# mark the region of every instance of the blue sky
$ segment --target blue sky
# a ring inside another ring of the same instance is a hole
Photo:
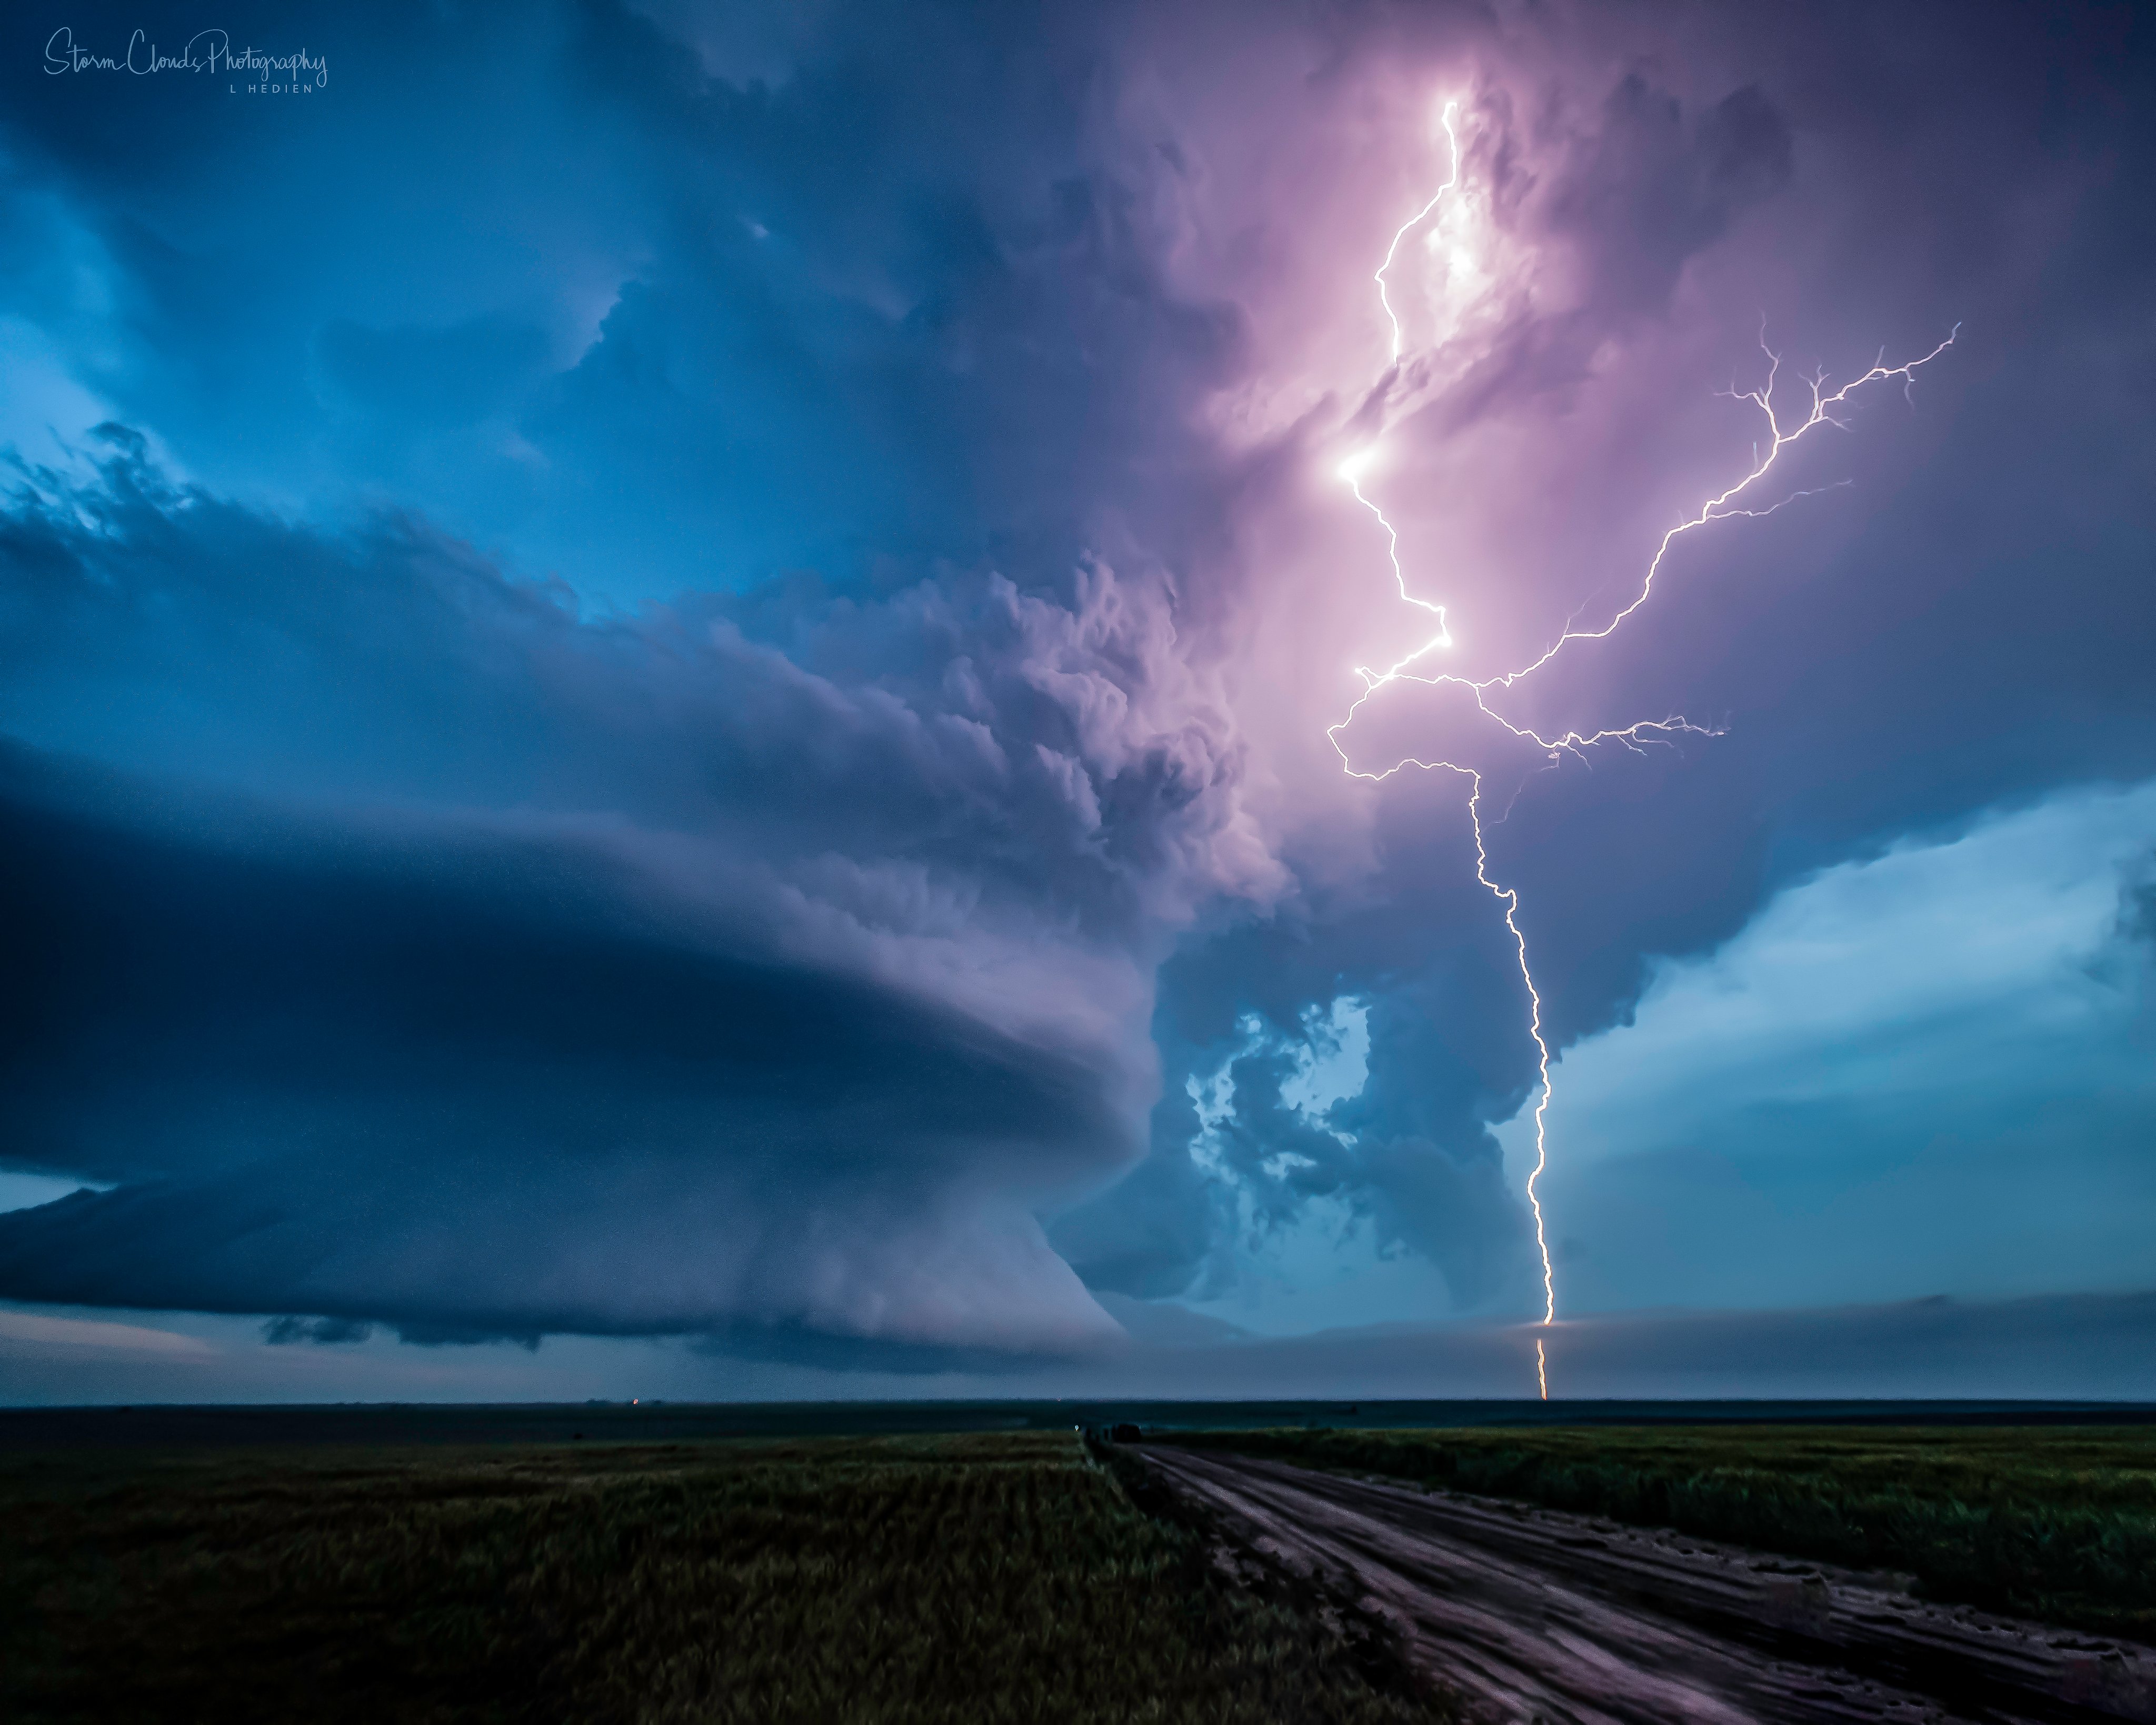
[[[1902,1300],[1945,1290],[1977,1296],[2128,1291],[2144,1282],[2156,1194],[2145,1129],[2153,1101],[2148,940],[2156,786],[2069,790],[2031,807],[1989,813],[1963,832],[1901,839],[1882,855],[1837,865],[1779,893],[1732,939],[1709,954],[1658,963],[1630,1019],[1569,1050],[1550,1119],[1568,1153],[1549,1195],[1565,1226],[1567,1279],[1582,1307]]]
[[[1651,601],[1492,703],[1543,735],[1685,716],[1638,747],[1540,748],[1493,726],[1455,686],[1389,684],[1344,732],[1348,765],[1446,759],[1483,775],[1484,868],[1512,891],[1554,1061],[1541,1187],[1571,1392],[2156,1393],[2088,1341],[2140,1333],[2156,1286],[2148,969],[2156,936],[2149,25],[2135,8],[329,5],[237,12],[233,41],[325,67],[308,93],[249,94],[244,74],[56,69],[44,25],[16,31],[0,110],[0,1398],[947,1392],[1205,1383],[1220,1393],[1513,1393],[1542,1266],[1524,1188],[1537,1090],[1527,997],[1502,903],[1478,880],[1458,773],[1356,779],[1327,739],[1366,686],[1447,608],[1443,664],[1487,678],[1637,591],[1661,536],[1755,459],[1775,399],[1953,345],[1820,427],[1748,503],[1674,544]],[[168,48],[201,21],[153,6],[141,20]]]

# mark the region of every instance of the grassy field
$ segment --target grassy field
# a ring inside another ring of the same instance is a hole
[[[1661,1426],[1460,1431],[1283,1430],[1174,1434],[1177,1441],[1519,1500],[1856,1568],[1907,1573],[1925,1595],[2156,1643],[2156,1427],[2136,1426],[1961,1429],[1791,1426]]]
[[[800,1721],[1251,1722],[1293,1718],[1365,1725],[1433,1717],[1406,1699],[1381,1651],[1347,1639],[1327,1614],[1229,1586],[1192,1533],[1146,1515],[1069,1433],[1005,1435],[475,1449],[27,1453],[0,1457],[0,1718],[30,1721]]]

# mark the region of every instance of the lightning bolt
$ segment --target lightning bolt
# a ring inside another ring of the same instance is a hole
[[[1720,393],[1756,407],[1763,418],[1766,442],[1754,444],[1751,465],[1741,476],[1664,531],[1631,598],[1598,628],[1575,628],[1571,620],[1539,655],[1523,666],[1477,680],[1448,672],[1425,675],[1416,668],[1430,655],[1454,645],[1445,607],[1411,591],[1400,559],[1398,530],[1361,486],[1362,475],[1379,447],[1373,440],[1339,464],[1339,475],[1387,532],[1389,556],[1401,599],[1435,617],[1436,632],[1383,672],[1357,667],[1365,687],[1344,716],[1325,732],[1348,776],[1377,783],[1409,767],[1455,772],[1467,779],[1477,881],[1500,901],[1530,1005],[1528,1029],[1537,1057],[1537,1095],[1533,1113],[1535,1159],[1526,1183],[1541,1270],[1544,1307],[1538,1327],[1546,1331],[1556,1320],[1555,1284],[1539,1183],[1548,1166],[1547,1114],[1552,1095],[1551,1053],[1543,1029],[1543,1004],[1532,972],[1517,891],[1491,878],[1482,814],[1483,778],[1480,770],[1451,760],[1405,757],[1379,773],[1355,768],[1340,739],[1365,705],[1382,689],[1400,680],[1468,691],[1480,711],[1512,736],[1537,746],[1555,766],[1566,756],[1610,742],[1633,749],[1680,734],[1719,735],[1678,715],[1585,733],[1570,730],[1550,737],[1508,719],[1489,705],[1492,691],[1504,692],[1548,665],[1571,642],[1605,639],[1648,603],[1671,549],[1681,537],[1718,521],[1762,518],[1829,487],[1794,490],[1762,506],[1748,501],[1787,450],[1822,425],[1847,428],[1839,413],[1858,389],[1896,378],[1912,391],[1915,373],[1955,344],[1960,325],[1921,358],[1889,366],[1882,349],[1870,368],[1830,391],[1823,371],[1807,377],[1809,408],[1786,420],[1775,399],[1782,357],[1766,344],[1763,323],[1759,344],[1767,358],[1766,377],[1757,388]],[[1405,343],[1402,326],[1390,301],[1386,279],[1405,236],[1430,218],[1460,184],[1460,154],[1454,101],[1441,110],[1451,161],[1448,177],[1427,203],[1397,229],[1374,277],[1391,334],[1389,361],[1382,384],[1399,371]],[[1536,1336],[1537,1382],[1542,1399],[1549,1399],[1545,1337]]]
[[[1460,156],[1455,119],[1459,104],[1449,100],[1442,110],[1441,122],[1448,137],[1450,167],[1447,178],[1418,213],[1409,218],[1395,233],[1382,264],[1374,274],[1379,297],[1391,327],[1390,359],[1396,365],[1402,357],[1404,341],[1402,328],[1390,303],[1385,277],[1394,263],[1399,246],[1408,234],[1434,214],[1446,195],[1457,187],[1460,167]]]

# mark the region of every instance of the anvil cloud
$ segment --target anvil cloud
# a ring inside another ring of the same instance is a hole
[[[1688,8],[699,6],[282,9],[220,26],[336,67],[330,86],[269,107],[182,79],[74,80],[12,64],[0,131],[0,434],[13,467],[0,526],[0,819],[5,819],[0,1174],[56,1183],[0,1218],[0,1300],[268,1320],[274,1339],[691,1337],[696,1352],[834,1368],[1035,1369],[1191,1319],[1270,1333],[1400,1322],[1506,1324],[1540,1307],[1512,1122],[1536,1078],[1517,970],[1450,774],[1350,780],[1325,735],[1363,684],[1428,633],[1337,467],[1363,448],[1413,591],[1445,605],[1460,671],[1486,675],[1628,598],[1662,531],[1748,466],[1762,322],[1789,367],[1847,373],[1965,334],[1909,398],[1882,391],[1791,463],[1791,510],[1686,536],[1638,622],[1520,693],[1519,717],[1547,732],[1681,711],[1715,732],[1641,757],[1490,751],[1493,872],[1519,890],[1558,1061],[1552,1194],[1697,1241],[1739,1213],[1768,1250],[1680,1252],[1645,1280],[1593,1226],[1555,1224],[1590,1305],[1769,1308],[1912,1296],[2134,1293],[2133,1266],[2078,1274],[2082,1244],[2156,1202],[2146,1178],[2067,1181],[2001,1278],[1983,1215],[1949,1204],[1911,1284],[1807,1240],[1819,1191],[1691,1181],[1685,1156],[1813,1066],[1850,1145],[1830,1207],[1874,1261],[1908,1212],[1865,1197],[1929,1129],[1863,1045],[1896,1024],[1942,936],[1833,884],[1970,839],[1997,868],[1955,880],[1953,916],[2011,917],[2053,878],[2112,893],[2071,961],[2138,978],[2151,934],[2140,893],[2156,765],[2150,467],[2152,48],[2138,13],[1809,7],[1752,18]],[[2010,1204],[2076,1135],[2145,1139],[2149,1092],[2107,1054],[2075,1102],[2040,1061],[1986,1065],[2010,1133],[1974,1152]],[[1766,980],[1819,919],[1903,961],[1851,968],[1836,1037]],[[1373,758],[1477,746],[1445,691],[1402,691],[1357,721]],[[2006,988],[1924,1031],[1933,1070],[2021,1038],[2033,994]],[[1397,370],[1371,272],[1447,171],[1445,102],[1458,105],[1460,201],[1387,274],[1404,338]],[[1725,984],[1789,1009],[1743,1051],[1702,1001]],[[2104,1045],[2146,1049],[2143,993],[2123,990]]]

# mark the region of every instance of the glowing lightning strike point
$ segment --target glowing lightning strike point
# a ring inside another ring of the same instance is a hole
[[[1340,737],[1373,695],[1396,680],[1463,687],[1472,694],[1479,710],[1512,734],[1546,751],[1553,761],[1607,742],[1633,747],[1675,734],[1716,735],[1679,716],[1587,733],[1572,731],[1548,738],[1492,711],[1486,698],[1546,665],[1569,641],[1605,639],[1646,603],[1672,544],[1681,536],[1718,520],[1763,517],[1817,491],[1802,489],[1760,508],[1738,501],[1771,470],[1783,453],[1821,424],[1845,428],[1835,411],[1866,384],[1897,378],[1909,389],[1916,372],[1954,344],[1961,326],[1956,324],[1949,335],[1921,358],[1889,367],[1881,353],[1868,370],[1830,393],[1824,372],[1810,378],[1810,407],[1802,418],[1786,428],[1774,402],[1781,357],[1760,341],[1768,361],[1766,381],[1753,390],[1726,392],[1732,398],[1751,403],[1764,414],[1769,441],[1753,445],[1751,466],[1742,477],[1665,531],[1642,577],[1638,593],[1597,629],[1565,629],[1537,658],[1521,668],[1477,680],[1449,673],[1419,676],[1410,668],[1435,649],[1452,645],[1445,607],[1410,593],[1399,556],[1399,531],[1358,483],[1375,447],[1366,448],[1341,464],[1339,475],[1387,531],[1390,561],[1402,599],[1435,616],[1440,632],[1382,673],[1357,668],[1365,686],[1344,717],[1326,731],[1348,775],[1376,783],[1410,766],[1460,773],[1471,782],[1468,808],[1475,845],[1476,880],[1501,902],[1530,1003],[1529,1034],[1537,1050],[1538,1096],[1533,1112],[1535,1159],[1525,1186],[1532,1216],[1545,1299],[1540,1327],[1548,1329],[1555,1320],[1554,1278],[1538,1184],[1548,1167],[1546,1117],[1552,1095],[1551,1055],[1543,1029],[1543,1004],[1530,968],[1517,891],[1491,878],[1480,804],[1484,784],[1479,770],[1448,760],[1403,759],[1379,773],[1354,768]],[[1441,116],[1450,148],[1450,175],[1424,207],[1397,231],[1374,279],[1391,331],[1390,367],[1397,367],[1404,346],[1401,325],[1390,303],[1385,278],[1406,235],[1431,215],[1460,179],[1460,148],[1454,118],[1458,104],[1448,101]],[[1544,1337],[1536,1337],[1537,1386],[1543,1400],[1549,1399]]]

